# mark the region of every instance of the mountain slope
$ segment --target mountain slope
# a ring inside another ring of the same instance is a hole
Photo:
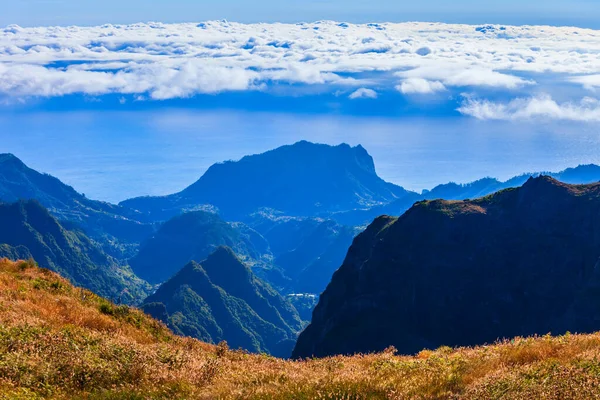
[[[213,165],[198,181],[179,193],[163,197],[151,197],[131,199],[120,203],[125,206],[151,214],[157,219],[165,219],[184,210],[206,205],[215,205],[226,220],[237,219],[263,208],[278,210],[286,215],[309,216],[359,208],[366,208],[379,204],[390,202],[409,193],[402,188],[386,182],[377,176],[372,157],[360,146],[354,147],[344,144],[335,147],[303,141],[295,144],[281,147],[262,154],[247,156],[236,162],[231,161]]]
[[[182,266],[193,260],[198,262],[203,260],[219,246],[227,246],[231,248],[248,262],[258,263],[268,252],[268,243],[257,233],[238,224],[231,224],[224,221],[216,214],[200,211],[186,213],[176,217],[164,223],[152,237],[143,242],[137,255],[130,260],[130,265],[137,275],[152,283],[159,283],[163,282],[175,274]]]
[[[288,293],[308,293],[319,294],[325,289],[336,269],[341,265],[354,237],[358,232],[355,228],[341,225],[332,220],[326,220],[317,218],[281,217],[256,213],[248,224],[254,228],[268,241],[274,258],[273,262],[290,279],[283,290]]]
[[[0,204],[0,256],[14,259],[34,257],[44,267],[59,273],[74,283],[116,300],[124,302],[133,302],[141,300],[149,289],[148,285],[133,275],[129,269],[121,266],[111,257],[107,255],[81,231],[65,229],[49,212],[36,201],[20,201],[12,204]]]
[[[591,399],[597,396],[600,383],[600,335],[568,335],[560,337],[520,338],[486,347],[456,349],[442,348],[436,351],[424,351],[415,357],[397,356],[391,348],[379,354],[291,361],[233,351],[224,344],[213,346],[194,339],[174,336],[164,325],[135,309],[112,304],[88,291],[80,291],[56,274],[24,262],[13,263],[0,258],[0,398],[5,399],[212,399],[264,399],[277,400],[330,398],[389,400],[397,398],[434,399]]]
[[[402,353],[415,353],[424,348],[434,348],[444,345],[472,345],[493,342],[498,338],[547,333],[591,332],[600,328],[600,184],[569,185],[544,176],[529,179],[522,188],[509,189],[481,199],[469,201],[425,201],[416,204],[400,218],[380,217],[355,239],[342,266],[335,274],[315,309],[311,325],[300,335],[294,354],[298,357],[377,351],[394,344]]]
[[[46,174],[42,174],[28,167],[20,160],[12,154],[0,154],[0,201],[11,202],[33,199],[38,201],[60,220],[66,220],[77,224],[85,230],[87,234],[98,239],[106,239],[106,243],[110,243],[114,237],[125,244],[135,243],[148,236],[153,230],[152,224],[140,222],[143,217],[140,213],[122,207],[99,201],[90,200],[56,178]]]
[[[282,356],[289,356],[297,333],[303,326],[295,308],[269,286],[254,275],[250,269],[241,262],[229,248],[221,247],[200,263],[192,261],[145,300],[143,308],[152,315],[161,319],[177,333],[198,338],[215,344],[225,339],[231,347],[239,347],[255,352],[263,351]]]

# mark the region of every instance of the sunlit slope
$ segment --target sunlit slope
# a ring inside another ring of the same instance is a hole
[[[422,352],[414,357],[396,356],[392,349],[379,354],[297,361],[290,361],[228,350],[225,345],[213,346],[196,340],[173,336],[163,325],[134,309],[116,306],[88,291],[75,288],[56,274],[36,267],[30,262],[11,262],[0,259],[0,399],[70,398],[93,399],[326,399],[441,399],[454,398],[479,399],[502,398],[587,399],[600,397],[600,335],[569,335],[557,338],[518,339],[490,346],[452,350],[448,348]]]

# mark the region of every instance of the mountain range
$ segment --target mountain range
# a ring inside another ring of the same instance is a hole
[[[419,194],[386,182],[377,176],[373,160],[362,146],[331,146],[300,142],[264,153],[214,165],[196,183],[179,193],[158,198],[137,198],[115,205],[89,199],[55,178],[30,169],[12,154],[0,154],[0,201],[4,201],[0,221],[6,229],[0,236],[0,255],[13,259],[34,258],[42,266],[60,273],[77,285],[91,289],[120,303],[140,304],[148,294],[156,292],[143,306],[179,333],[190,334],[215,342],[231,339],[250,350],[289,355],[295,335],[300,329],[299,320],[308,321],[321,292],[335,284],[330,282],[340,266],[348,263],[359,239],[354,239],[374,218],[382,214],[401,215],[416,202],[439,197],[450,199],[472,198],[526,182],[528,174],[503,182],[488,178],[465,185],[447,184]],[[222,245],[236,257],[221,257],[231,266],[241,264],[251,272],[247,291],[233,293],[205,264]],[[570,182],[600,181],[600,168],[589,164],[552,175]],[[284,323],[262,314],[253,294],[258,293],[277,309]],[[237,328],[244,317],[254,328],[242,332]],[[319,324],[319,311],[308,334]],[[227,312],[214,310],[223,304]],[[439,250],[422,248],[435,255]],[[266,293],[279,292],[276,299]],[[203,325],[205,317],[212,325]]]
[[[549,333],[592,332],[600,329],[600,189],[600,183],[585,185],[568,185],[546,176],[528,179],[522,187],[504,190],[476,200],[458,201],[437,200],[419,202],[399,218],[384,216],[378,218],[355,239],[342,266],[337,270],[315,309],[311,323],[300,336],[294,351],[294,357],[324,356],[379,351],[393,345],[402,353],[413,353],[442,346],[469,346],[493,342],[498,339]]]

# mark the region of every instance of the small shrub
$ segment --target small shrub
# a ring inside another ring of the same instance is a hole
[[[37,266],[37,264],[34,260],[30,258],[30,259],[26,261],[22,261],[18,263],[18,269],[21,271],[32,268]]]
[[[227,342],[225,341],[220,341],[216,347],[216,353],[217,357],[222,357],[226,355],[229,350],[229,347]]]
[[[128,316],[130,314],[130,310],[128,306],[123,305],[115,307],[114,310],[114,314],[115,316],[124,317]]]
[[[101,303],[99,307],[99,311],[103,314],[112,316],[113,314],[114,316],[114,309],[112,305],[108,303],[104,302],[102,303]]]

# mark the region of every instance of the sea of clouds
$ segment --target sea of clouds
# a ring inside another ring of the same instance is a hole
[[[368,24],[357,25],[330,21],[298,24],[242,24],[223,21],[199,23],[169,24],[155,23],[119,25],[23,28],[13,25],[0,29],[0,98],[4,104],[73,95],[93,96],[122,95],[133,101],[154,101],[185,98],[206,94],[247,91],[268,92],[275,87],[285,87],[289,94],[311,85],[351,101],[376,101],[383,92],[416,101],[434,97],[456,102],[458,113],[480,119],[512,120],[538,118],[595,122],[600,121],[600,102],[596,96],[600,86],[600,31],[576,28],[539,26],[479,26],[432,23]]]

